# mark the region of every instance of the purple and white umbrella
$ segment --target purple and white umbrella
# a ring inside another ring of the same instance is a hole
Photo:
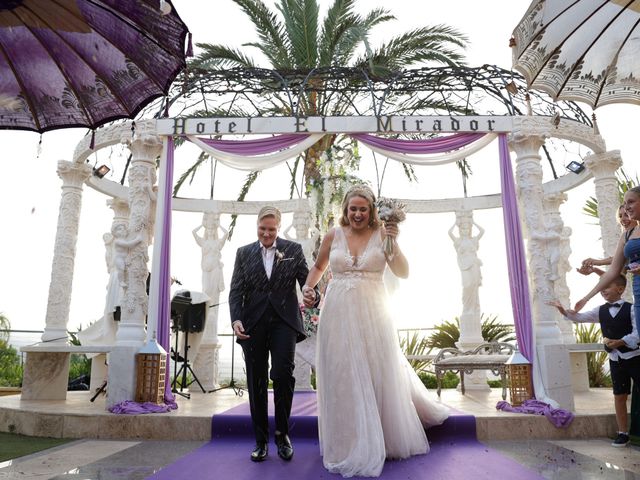
[[[185,65],[185,40],[188,30],[174,9],[163,15],[159,0],[1,0],[0,5],[0,129],[17,129],[41,132],[59,128],[78,127],[94,128],[114,120],[133,117],[152,100],[167,93],[172,82]]]
[[[523,74],[530,88],[548,93],[556,100],[568,100],[586,103],[593,108],[614,103],[629,103],[640,104],[640,0],[534,0],[513,32],[511,40],[514,68]]]

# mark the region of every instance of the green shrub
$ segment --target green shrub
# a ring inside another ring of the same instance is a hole
[[[70,358],[69,375],[69,380],[73,380],[78,378],[84,375],[90,377],[91,371],[91,360],[87,358],[85,354],[72,354]]]
[[[442,388],[456,388],[460,380],[457,374],[454,373],[454,372],[448,371],[443,374],[442,379]],[[418,373],[418,375],[424,385],[429,389],[435,390],[437,387],[436,375],[422,371]]]
[[[20,387],[22,384],[23,369],[20,361],[20,357],[16,349],[10,346],[5,341],[0,341],[0,386],[5,387]]]

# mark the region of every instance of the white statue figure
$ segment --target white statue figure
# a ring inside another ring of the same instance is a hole
[[[221,260],[221,251],[228,237],[228,231],[220,225],[220,214],[212,212],[205,212],[203,218],[203,223],[192,231],[195,240],[202,250],[201,266],[202,270],[202,288],[204,293],[210,298],[213,303],[217,303],[219,297],[219,293],[225,289],[223,274],[223,264]],[[204,229],[203,235],[199,237],[198,232],[201,228]],[[222,231],[222,237],[219,237],[218,230]]]
[[[119,258],[118,260],[122,268],[122,272],[116,266],[116,261],[114,253],[115,245],[115,236],[111,233],[105,233],[103,236],[105,247],[105,260],[109,277],[104,312],[105,316],[115,313],[117,307],[121,305],[122,297],[122,289],[121,285],[124,279],[124,263]],[[118,224],[115,224],[112,228],[113,231]],[[126,226],[123,225],[126,231]]]
[[[218,372],[219,362],[218,358],[220,345],[217,333],[218,314],[219,310],[218,306],[220,293],[225,289],[221,251],[228,237],[228,231],[220,225],[220,214],[216,212],[204,212],[202,224],[192,231],[194,239],[201,248],[202,289],[207,300],[205,331],[190,335],[190,351],[194,359],[194,369],[198,378],[207,390],[218,388]],[[203,235],[199,237],[198,232],[202,227],[204,230]]]
[[[130,249],[142,242],[145,238],[146,232],[142,229],[133,239],[127,240],[127,238],[129,233],[128,228],[124,223],[119,223],[112,226],[113,244],[113,262],[116,272],[118,281],[121,288],[126,289],[127,287],[126,276],[126,264]]]
[[[571,254],[570,237],[571,239],[572,230],[570,227],[564,226],[561,231],[559,243],[559,249],[557,265],[555,268],[557,277],[556,281],[554,283],[554,289],[557,296],[564,305],[569,304],[570,300],[570,290],[566,281],[566,274],[573,270],[569,260]]]
[[[318,229],[311,227],[312,217],[311,212],[304,210],[296,210],[293,214],[293,220],[291,225],[290,225],[284,230],[283,235],[287,240],[294,241],[301,244],[303,252],[308,264],[311,265],[314,263],[313,255],[318,237],[320,233]],[[293,228],[295,231],[295,238],[290,235],[289,232]]]
[[[481,269],[482,263],[477,254],[479,247],[479,242],[484,234],[484,229],[475,223],[473,220],[471,212],[464,211],[460,212],[456,212],[456,222],[450,229],[448,233],[454,244],[457,254],[458,264],[461,272],[463,289],[463,314],[477,312],[479,311],[479,294],[478,290],[482,283]],[[477,228],[478,234],[474,236],[472,235],[473,225]],[[457,225],[459,237],[454,235],[454,230]]]

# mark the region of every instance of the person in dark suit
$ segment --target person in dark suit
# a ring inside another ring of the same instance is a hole
[[[293,447],[288,436],[289,422],[295,384],[294,367],[295,344],[305,338],[296,287],[296,281],[302,289],[308,273],[308,267],[300,244],[277,237],[281,221],[281,213],[276,207],[266,206],[259,211],[257,225],[258,241],[242,247],[237,251],[229,295],[230,312],[233,331],[244,352],[252,422],[257,445],[251,454],[251,460],[258,462],[264,460],[268,453],[268,379],[273,381],[276,426],[275,439],[278,455],[289,462],[293,455]],[[304,302],[312,305],[319,294],[308,287],[304,293]],[[271,359],[271,368],[269,373],[269,355]]]

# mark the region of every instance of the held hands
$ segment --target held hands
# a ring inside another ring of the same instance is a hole
[[[314,304],[316,300],[316,295],[315,290],[311,287],[307,285],[304,285],[302,289],[303,297],[303,302],[306,308],[307,307],[313,307]]]
[[[604,337],[603,340],[603,344],[609,348],[613,349],[617,349],[618,348],[626,345],[624,341],[620,339],[617,340],[611,339]]]
[[[629,272],[635,275],[636,275],[640,274],[640,262],[636,262],[638,261],[630,263],[629,263],[627,267]]]
[[[593,264],[587,263],[586,263],[588,259],[584,261],[583,261],[582,265],[578,268],[576,269],[578,273],[582,274],[583,275],[588,275],[594,272],[595,270]]]

